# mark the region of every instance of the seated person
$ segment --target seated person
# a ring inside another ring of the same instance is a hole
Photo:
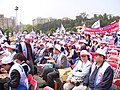
[[[109,64],[105,61],[105,55],[106,57],[105,52],[103,49],[98,48],[95,53],[95,61],[92,65],[92,67],[91,67],[89,72],[85,77],[83,84],[83,88],[82,90],[112,90],[112,87],[111,89],[114,73],[113,75],[113,70]],[[78,89],[80,90],[82,89]]]
[[[25,72],[25,73],[27,77],[30,71],[30,68],[25,61],[26,59],[24,55],[19,53],[18,53],[14,55],[13,60],[18,63],[22,66]]]
[[[76,90],[76,89],[79,90],[80,87],[81,89],[81,84],[82,86],[84,76],[88,73],[91,66],[92,65],[90,61],[88,60],[89,54],[86,50],[82,50],[80,54],[81,60],[79,60],[77,64],[73,70],[72,69],[72,74],[68,76],[67,80],[66,81],[66,82],[63,87],[64,89],[65,90],[71,90],[72,88]]]
[[[67,67],[68,65],[67,66],[68,63],[67,58],[63,52],[61,52],[61,46],[57,44],[54,46],[54,48],[53,53],[56,54],[57,54],[57,56],[56,60],[51,60],[54,61],[53,64],[54,62],[53,67],[55,68],[45,68],[43,72],[43,79],[44,81],[45,79],[46,83],[38,87],[43,88],[46,86],[46,85],[52,88],[54,88],[54,79],[59,78],[59,74],[58,69],[62,69]]]
[[[21,64],[15,63],[13,62],[10,57],[3,57],[2,60],[2,65],[7,72],[8,72],[8,76],[9,80],[7,80],[7,81],[4,85],[5,90],[28,90],[28,80],[23,69],[20,65]]]

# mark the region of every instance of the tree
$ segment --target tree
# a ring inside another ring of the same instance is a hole
[[[27,31],[29,33],[33,30],[33,26],[29,24],[27,24],[24,28],[23,32],[24,31]]]
[[[53,30],[55,30],[59,27],[60,27],[61,24],[63,24],[67,32],[68,31],[77,31],[73,28],[77,26],[82,26],[84,23],[87,27],[91,27],[95,21],[96,23],[97,20],[101,20],[100,21],[101,26],[104,26],[111,23],[112,22],[116,20],[119,20],[120,18],[119,16],[113,16],[110,14],[103,13],[105,14],[101,15],[103,14],[94,14],[93,17],[89,18],[88,17],[89,15],[84,12],[83,13],[79,13],[81,14],[75,17],[77,18],[73,20],[74,19],[65,19],[67,20],[59,19],[57,21],[57,19],[53,21],[48,22],[43,24],[39,24],[35,26],[34,25],[34,30],[37,32],[41,31],[40,30],[44,33],[48,33],[49,32],[50,33],[55,31]],[[29,28],[28,30],[30,31]]]
[[[8,37],[9,33],[13,33],[11,28],[6,28],[8,29],[4,29],[4,34],[5,32]]]

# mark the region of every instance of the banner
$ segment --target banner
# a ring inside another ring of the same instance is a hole
[[[88,28],[86,27],[84,31],[85,34],[99,34],[112,33],[116,33],[119,29],[119,21],[115,21],[117,22],[114,22],[103,27],[97,28]]]

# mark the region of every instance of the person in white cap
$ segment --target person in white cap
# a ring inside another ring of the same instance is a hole
[[[83,82],[83,79],[87,73],[88,73],[90,68],[92,64],[89,60],[88,57],[89,59],[89,54],[86,50],[82,50],[80,53],[80,55],[81,59],[79,60],[77,64],[72,71],[72,72],[68,77],[66,81],[66,82],[63,87],[64,89],[65,90],[72,90],[70,89],[74,90],[78,90],[82,89],[83,85],[82,86]]]
[[[40,47],[36,55],[36,57],[39,63],[42,64],[46,63],[46,61],[44,57],[46,53],[46,48],[44,43],[40,43],[39,47]]]
[[[3,57],[2,60],[2,65],[5,70],[8,71],[8,76],[9,80],[7,80],[7,81],[4,85],[5,90],[28,90],[28,80],[23,69],[20,65],[21,64],[14,63],[10,57]]]
[[[106,54],[108,51],[107,42],[104,40],[103,39],[100,43],[100,48],[104,50]]]
[[[105,51],[102,49],[98,48],[95,53],[95,61],[90,69],[89,73],[87,74],[84,80],[83,85],[83,89],[81,90],[89,90],[87,89],[92,90],[112,90],[112,87],[111,89],[114,73],[113,75],[113,70],[109,64],[105,61]]]
[[[56,54],[57,54],[57,57],[54,63],[53,61],[54,64],[53,65],[54,68],[48,68],[44,69],[43,78],[46,82],[46,84],[52,88],[54,88],[54,80],[55,78],[59,78],[59,73],[57,69],[65,68],[69,66],[67,66],[68,63],[67,58],[64,53],[61,52],[61,46],[57,44],[54,46],[54,48],[53,53]],[[41,88],[42,86],[42,88],[46,86],[45,84],[44,84],[39,87]]]
[[[120,45],[120,31],[117,32],[118,41],[118,45]]]
[[[8,51],[10,52],[9,58],[10,56],[12,60],[13,57],[16,53],[15,48],[16,50],[16,46],[14,45],[9,45],[8,47]]]
[[[21,53],[25,56],[27,61],[26,61],[30,67],[30,71],[31,69],[30,74],[34,75],[34,59],[35,61],[34,54],[34,48],[32,43],[30,43],[31,38],[32,39],[29,34],[25,36],[25,41],[24,42],[20,42],[19,47],[18,45],[19,49],[18,47],[18,52]]]
[[[91,52],[94,52],[98,49],[96,48],[100,48],[100,47],[98,39],[93,39],[91,48],[90,49]]]

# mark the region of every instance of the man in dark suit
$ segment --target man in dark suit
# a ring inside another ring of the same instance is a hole
[[[34,63],[33,65],[34,59],[34,50],[33,46],[30,42],[32,38],[31,39],[30,35],[26,35],[25,37],[25,41],[21,42],[20,42],[18,50],[19,53],[23,54],[26,58],[26,62],[29,66],[31,70],[30,69],[30,74],[34,75]]]

